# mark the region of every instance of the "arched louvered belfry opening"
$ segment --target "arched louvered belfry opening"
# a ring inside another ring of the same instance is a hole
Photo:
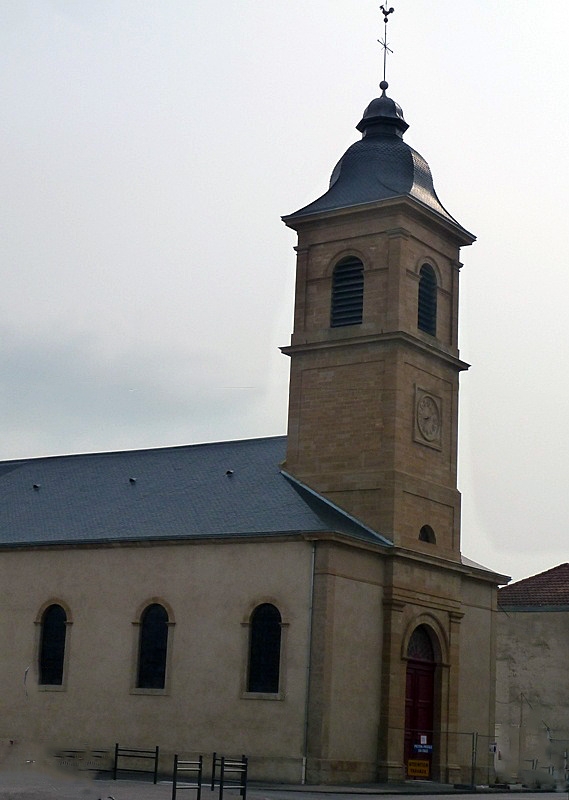
[[[332,281],[331,314],[331,327],[336,327],[361,324],[363,316],[363,296],[364,288],[363,263],[357,257],[346,257],[337,263],[334,269]]]
[[[279,611],[273,604],[263,603],[255,608],[250,618],[247,692],[270,693],[278,693],[279,689],[281,649],[281,615]]]
[[[436,336],[437,311],[437,282],[434,270],[429,264],[423,264],[420,270],[419,277],[418,304],[418,328],[430,335]]]
[[[423,777],[432,778],[433,749],[436,742],[435,729],[435,683],[436,655],[430,628],[425,625],[420,625],[413,632],[408,643],[407,654],[405,709],[405,725],[404,758],[407,772],[409,772],[409,761],[419,760],[428,763],[429,774]]]
[[[52,604],[46,608],[41,619],[41,628],[39,658],[39,685],[59,686],[63,684],[67,619],[66,611],[58,604]]]
[[[168,614],[165,608],[156,602],[145,608],[141,617],[136,688],[153,689],[164,689],[165,685],[168,638]]]

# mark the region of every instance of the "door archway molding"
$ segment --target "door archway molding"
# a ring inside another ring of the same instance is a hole
[[[447,666],[449,663],[449,644],[448,635],[438,618],[431,614],[427,613],[418,615],[408,622],[401,640],[401,656],[402,660],[408,660],[408,651],[410,639],[414,632],[418,627],[423,626],[427,628],[431,634],[431,639],[436,663],[442,666]]]

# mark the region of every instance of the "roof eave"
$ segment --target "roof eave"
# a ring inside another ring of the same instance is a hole
[[[369,202],[359,203],[326,210],[305,213],[301,210],[282,217],[283,222],[290,228],[298,232],[301,228],[320,222],[324,219],[353,215],[359,215],[362,211],[392,209],[398,206],[407,206],[428,217],[431,223],[436,223],[454,238],[458,240],[461,246],[471,245],[476,240],[476,236],[471,233],[450,217],[446,217],[411,195],[399,195],[394,197]]]
[[[526,604],[517,604],[501,603],[498,599],[498,610],[509,614],[512,613],[531,613],[544,612],[549,613],[554,612],[567,613],[569,610],[569,604],[561,604],[557,605],[551,604]]]

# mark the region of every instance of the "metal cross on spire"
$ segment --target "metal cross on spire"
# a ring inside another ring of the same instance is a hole
[[[386,83],[386,66],[387,54],[388,52],[392,54],[393,52],[389,47],[387,41],[387,24],[389,19],[389,15],[395,11],[393,7],[388,8],[382,4],[380,8],[384,18],[384,40],[378,40],[383,49],[383,83]]]

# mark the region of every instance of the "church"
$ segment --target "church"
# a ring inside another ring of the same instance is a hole
[[[21,756],[63,748],[111,754],[115,743],[138,748],[161,747],[160,771],[169,772],[174,754],[247,754],[252,778],[295,783],[350,783],[426,778],[452,783],[488,779],[488,746],[494,736],[497,586],[508,579],[462,556],[457,464],[459,374],[468,367],[458,350],[460,250],[475,239],[439,202],[427,162],[404,141],[407,122],[384,81],[356,127],[361,135],[335,165],[327,193],[283,219],[298,234],[294,323],[290,343],[281,350],[291,361],[287,436],[155,449],[8,461],[0,464],[1,671],[3,748]]]

